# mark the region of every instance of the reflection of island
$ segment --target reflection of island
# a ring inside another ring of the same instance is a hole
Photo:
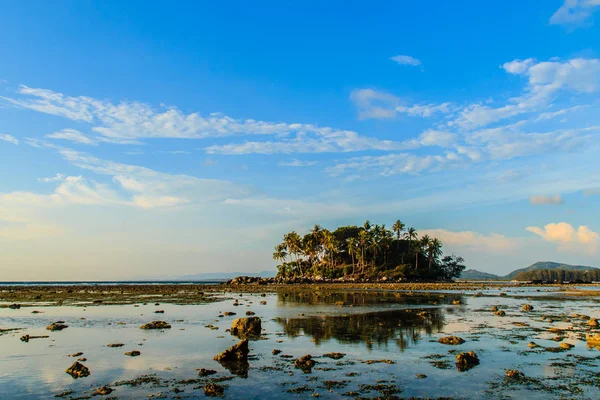
[[[281,306],[291,305],[295,306],[299,304],[309,305],[328,304],[342,304],[346,306],[358,306],[384,304],[430,305],[435,304],[452,304],[452,300],[464,300],[461,295],[455,294],[440,294],[389,292],[367,291],[354,292],[350,291],[341,291],[337,292],[327,291],[319,291],[318,289],[313,291],[303,291],[278,293],[278,305]]]
[[[369,350],[373,345],[386,346],[391,339],[402,351],[411,344],[415,344],[420,340],[423,333],[429,335],[441,331],[443,327],[443,319],[442,310],[438,308],[431,308],[426,310],[398,310],[373,312],[358,314],[317,317],[279,318],[275,320],[283,326],[284,333],[291,337],[299,336],[303,333],[312,336],[316,345],[334,338],[343,343],[365,343]]]

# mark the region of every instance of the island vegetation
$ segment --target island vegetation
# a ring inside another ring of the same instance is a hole
[[[442,243],[439,239],[424,235],[420,236],[414,228],[408,228],[398,219],[389,230],[385,225],[371,224],[368,220],[361,226],[342,226],[332,231],[317,225],[303,236],[294,231],[284,235],[282,243],[275,246],[273,257],[278,263],[278,278],[289,278],[365,280],[447,281],[459,276],[465,267],[463,258],[455,255],[443,256]]]
[[[600,282],[600,269],[578,270],[573,270],[558,268],[554,269],[543,269],[519,272],[515,275],[514,280],[521,281],[527,281],[543,283],[583,283]]]

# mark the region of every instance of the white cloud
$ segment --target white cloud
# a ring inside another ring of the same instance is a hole
[[[600,243],[600,235],[590,229],[586,226],[580,226],[577,230],[571,225],[565,222],[547,224],[543,229],[536,227],[526,227],[527,230],[539,236],[545,241],[557,244],[559,251],[577,252],[583,250],[591,254],[595,254]]]
[[[19,144],[19,140],[13,136],[8,134],[0,134],[0,140],[17,145]]]
[[[240,144],[212,145],[204,149],[208,154],[226,154],[230,155],[253,154],[280,154],[303,153],[348,152],[353,152],[369,150],[391,151],[392,150],[404,150],[419,147],[418,143],[414,141],[402,142],[397,142],[389,140],[382,140],[374,138],[361,136],[352,131],[335,131],[320,135],[315,135],[301,134],[291,139],[286,139],[275,141],[252,142],[248,141]]]
[[[530,196],[529,200],[531,204],[536,205],[552,205],[563,204],[564,202],[561,196],[560,195],[548,196],[541,195],[538,195],[534,196]]]
[[[418,231],[422,235],[427,235],[440,239],[444,245],[449,245],[455,248],[467,249],[478,252],[485,253],[503,253],[509,250],[515,249],[518,245],[518,240],[513,238],[509,238],[503,235],[494,233],[487,235],[471,231],[451,231],[443,229],[430,229]]]
[[[280,166],[293,167],[307,167],[316,165],[319,163],[316,161],[303,161],[295,159],[294,159],[287,161],[283,161],[279,163]]]
[[[554,13],[550,19],[551,24],[575,26],[582,24],[588,20],[596,9],[596,7],[600,7],[600,0],[565,0],[563,5]]]
[[[419,138],[419,142],[424,146],[428,146],[449,147],[455,142],[457,138],[455,134],[449,132],[433,130],[431,129],[422,133]]]
[[[557,93],[565,91],[577,94],[588,94],[597,92],[600,88],[600,60],[594,59],[575,58],[567,61],[556,60],[543,62],[537,62],[531,59],[506,62],[503,67],[507,73],[528,77],[528,82],[523,95],[511,98],[507,104],[499,107],[494,107],[477,103],[466,106],[455,119],[449,122],[449,126],[457,126],[461,128],[470,129],[485,126],[492,123],[545,108]]]
[[[396,62],[401,65],[417,66],[421,65],[421,61],[411,56],[405,55],[397,55],[390,58],[390,59]]]
[[[374,171],[383,176],[390,176],[400,174],[417,174],[424,171],[429,171],[438,168],[447,163],[456,162],[444,156],[439,155],[435,156],[419,156],[406,153],[390,154],[382,156],[374,156],[354,157],[328,168],[327,171],[332,176],[338,176],[350,172],[354,175],[358,172],[369,172]]]
[[[72,129],[65,129],[45,136],[49,138],[54,139],[66,140],[87,145],[96,145],[97,141],[76,130]]]
[[[53,177],[49,177],[41,178],[36,179],[40,182],[47,183],[58,181],[62,181],[65,179],[65,175],[58,173]]]
[[[377,119],[394,118],[399,114],[405,114],[412,117],[428,118],[438,114],[449,114],[455,110],[455,106],[451,103],[447,102],[439,104],[417,104],[409,106],[401,105],[400,99],[392,94],[372,89],[354,89],[351,94],[350,99],[357,106],[359,119]]]
[[[359,119],[378,118],[394,118],[397,114],[395,109],[399,103],[399,99],[394,95],[372,89],[357,89],[352,91],[350,98],[354,103],[358,109],[358,113]]]

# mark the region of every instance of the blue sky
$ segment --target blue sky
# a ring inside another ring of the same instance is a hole
[[[254,271],[274,268],[272,248],[290,229],[303,233],[316,223],[332,229],[339,224],[361,224],[365,219],[390,225],[398,218],[421,232],[440,237],[446,252],[464,255],[470,268],[502,274],[542,259],[598,266],[600,181],[598,156],[600,125],[599,0],[554,1],[454,2],[259,2],[250,6],[245,2],[91,2],[83,1],[4,3],[0,18],[0,260],[4,279],[119,279],[174,276],[213,271]]]

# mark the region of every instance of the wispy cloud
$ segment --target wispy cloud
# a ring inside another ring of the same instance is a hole
[[[307,167],[316,165],[319,163],[316,161],[303,161],[295,159],[294,159],[287,161],[283,161],[279,163],[280,166],[293,167]]]
[[[8,134],[0,134],[0,140],[17,145],[19,144],[19,140],[13,136]]]
[[[58,173],[53,177],[48,177],[40,178],[36,179],[40,182],[47,183],[59,181],[63,181],[66,178],[65,175]]]
[[[537,196],[532,196],[528,199],[532,205],[557,205],[562,204],[565,202],[564,201],[560,195],[549,196],[539,195],[535,195]]]
[[[564,25],[574,27],[581,25],[587,22],[592,15],[600,5],[600,0],[565,0],[563,5],[554,13],[550,19],[550,24]]]
[[[421,66],[421,61],[418,59],[408,55],[397,55],[390,58],[390,60],[392,60],[401,65],[417,66]]]
[[[86,145],[97,145],[97,141],[76,130],[72,129],[65,129],[45,136],[51,139],[69,140],[69,141]]]

